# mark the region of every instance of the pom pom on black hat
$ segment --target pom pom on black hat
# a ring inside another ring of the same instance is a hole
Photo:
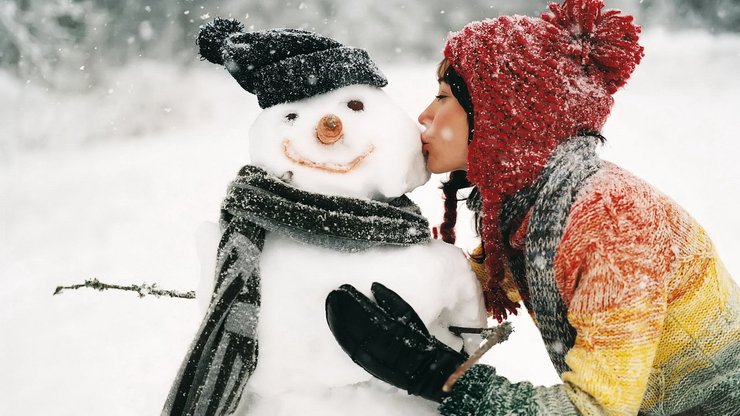
[[[351,85],[361,84],[379,87],[387,86],[387,80],[364,50],[345,46],[333,39],[308,31],[292,29],[274,29],[241,33],[243,27],[238,21],[218,18],[202,28],[198,38],[201,55],[211,62],[225,66],[242,88],[256,95],[262,108],[303,99]]]
[[[217,18],[213,21],[202,27],[196,42],[199,47],[201,57],[211,62],[219,65],[224,63],[223,58],[223,49],[226,38],[233,34],[242,32],[244,27],[241,23],[234,19],[227,19]]]

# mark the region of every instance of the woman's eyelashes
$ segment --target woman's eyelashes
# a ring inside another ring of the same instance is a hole
[[[438,95],[436,95],[435,98],[437,100],[441,100],[448,97],[446,96],[448,95],[440,94]]]
[[[285,119],[290,122],[291,122],[297,119],[298,118],[298,114],[296,113],[289,113],[285,115]]]

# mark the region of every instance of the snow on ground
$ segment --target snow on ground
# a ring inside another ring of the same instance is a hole
[[[0,105],[15,108],[16,124],[9,124],[11,137],[0,137],[0,343],[0,415],[158,415],[171,381],[199,322],[198,304],[193,300],[140,298],[130,293],[72,291],[53,297],[54,286],[81,282],[90,277],[121,284],[148,282],[185,291],[197,288],[200,268],[195,253],[194,231],[202,221],[215,220],[226,185],[241,165],[248,162],[246,132],[258,109],[255,98],[241,91],[227,73],[206,64],[196,71],[178,71],[155,63],[119,75],[117,81],[128,94],[109,93],[121,103],[81,96],[70,99],[28,92],[0,75],[0,93],[15,87],[16,94]],[[710,232],[730,272],[740,281],[740,220],[735,214],[740,198],[740,121],[736,115],[740,106],[740,37],[712,37],[702,34],[651,33],[646,39],[647,57],[626,89],[618,93],[613,114],[604,132],[609,141],[601,154],[649,180],[688,209]],[[484,359],[513,380],[526,380],[545,385],[558,382],[542,345],[527,316],[515,318],[516,331],[509,342],[495,347]],[[383,68],[391,81],[388,90],[410,114],[418,114],[435,94],[434,63]],[[442,218],[437,177],[412,195],[434,224]],[[31,152],[18,150],[22,132],[32,132],[40,143],[62,143]],[[459,228],[461,248],[471,249],[474,245],[468,214],[462,213]],[[101,120],[121,127],[114,130],[101,128]],[[160,79],[141,88],[138,79]],[[114,140],[104,136],[127,134]],[[156,78],[161,70],[171,76]]]

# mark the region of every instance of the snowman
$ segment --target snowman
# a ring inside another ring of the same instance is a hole
[[[430,238],[428,223],[405,194],[428,181],[417,125],[380,89],[388,83],[364,50],[349,47],[311,32],[287,29],[246,32],[237,21],[218,19],[203,28],[198,38],[202,57],[225,67],[244,89],[256,95],[262,110],[249,132],[250,165],[243,167],[229,188],[223,205],[214,264],[217,276],[209,275],[210,295],[206,315],[169,395],[162,414],[175,415],[436,415],[436,405],[378,381],[351,361],[336,342],[327,325],[324,306],[328,293],[347,282],[369,296],[372,282],[380,282],[392,288],[414,308],[432,335],[456,350],[475,351],[480,339],[464,339],[449,332],[449,326],[484,327],[485,315],[480,288],[463,253],[455,247]]]

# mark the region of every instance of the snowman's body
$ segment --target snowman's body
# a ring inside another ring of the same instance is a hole
[[[334,340],[325,319],[324,301],[329,292],[346,282],[369,295],[370,283],[378,281],[392,288],[413,306],[433,334],[459,351],[464,343],[447,330],[448,325],[481,326],[480,289],[470,275],[470,267],[460,250],[439,241],[405,248],[382,247],[351,254],[318,247],[309,247],[277,235],[267,236],[260,263],[262,303],[258,327],[259,353],[258,365],[247,386],[250,415],[291,415],[300,414],[335,415],[360,414],[436,414],[435,406],[389,386],[372,382],[373,377],[351,361]]]
[[[337,344],[326,323],[324,304],[328,293],[346,282],[370,296],[371,282],[380,282],[400,294],[418,313],[433,335],[457,350],[463,348],[463,341],[448,332],[448,325],[475,327],[485,326],[485,315],[480,288],[461,249],[438,241],[407,247],[383,246],[352,252],[307,245],[275,232],[267,233],[259,264],[261,302],[257,332],[259,351],[257,366],[246,386],[237,415],[245,416],[316,415],[436,415],[435,403],[415,397],[379,381],[352,362]],[[429,177],[422,155],[418,128],[379,88],[355,85],[296,102],[277,105],[266,109],[256,120],[250,132],[250,151],[251,163],[305,191],[364,199],[387,200],[400,196],[423,184]],[[326,122],[327,114],[341,121],[338,129]],[[474,338],[466,341],[468,353],[477,346]]]

